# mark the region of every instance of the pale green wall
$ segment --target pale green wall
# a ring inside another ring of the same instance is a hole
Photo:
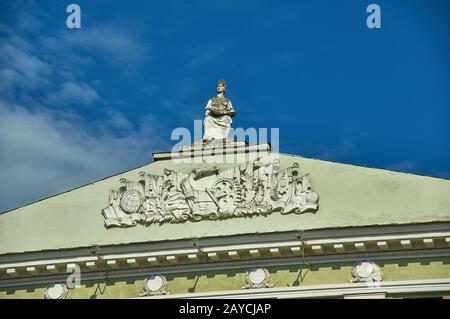
[[[283,287],[303,285],[334,284],[349,283],[353,262],[344,264],[334,264],[315,266],[310,266],[308,271],[306,266],[265,267],[271,272],[271,283],[276,287]],[[245,284],[245,275],[248,268],[243,269],[217,272],[199,272],[195,274],[165,274],[168,281],[168,289],[172,294],[230,290],[240,290]],[[410,280],[437,279],[450,278],[450,258],[430,258],[428,259],[403,261],[399,263],[392,261],[376,262],[382,268],[383,281]],[[117,280],[108,280],[106,284],[97,282],[83,283],[81,288],[74,289],[69,291],[68,298],[93,298],[95,294],[97,298],[126,298],[137,297],[143,292],[144,278],[129,278]],[[25,288],[13,289],[0,289],[0,299],[7,298],[43,298],[45,289],[44,285]]]
[[[269,233],[301,230],[378,225],[387,225],[450,221],[450,184],[449,180],[329,162],[292,156],[280,155],[282,169],[298,161],[301,174],[311,173],[312,189],[320,195],[318,213],[282,215],[276,212],[267,216],[255,216],[251,218],[234,218],[217,221],[188,222],[180,224],[153,225],[146,227],[140,225],[124,229],[119,228],[105,229],[101,210],[108,205],[109,190],[121,187],[119,179],[123,177],[135,181],[139,180],[138,171],[143,170],[148,173],[161,174],[164,167],[186,172],[195,167],[191,164],[175,164],[170,161],[161,161],[112,177],[73,190],[0,215],[0,254],[19,252],[121,244],[168,240],[223,236],[242,234]]]

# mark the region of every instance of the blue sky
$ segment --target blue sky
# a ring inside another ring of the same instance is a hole
[[[448,17],[450,2],[445,0],[421,1],[359,1],[355,0],[329,1],[169,1],[17,1],[0,2],[0,153],[0,212],[150,162],[152,151],[169,150],[175,142],[170,140],[171,131],[178,126],[193,129],[193,120],[203,118],[204,105],[215,92],[215,81],[221,77],[227,80],[229,97],[238,112],[233,124],[237,127],[280,128],[280,152],[341,162],[450,178],[450,29]],[[66,6],[74,2],[81,6],[82,29],[71,30],[66,27]],[[381,6],[382,29],[368,29],[366,8],[372,2]]]

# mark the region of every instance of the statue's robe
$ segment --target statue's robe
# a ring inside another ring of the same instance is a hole
[[[230,118],[236,114],[236,113],[232,106],[231,101],[226,98],[222,96],[218,96],[209,100],[207,105],[205,109],[207,114],[206,114],[204,122],[204,131],[205,129],[203,140],[226,139],[231,129],[232,119]]]

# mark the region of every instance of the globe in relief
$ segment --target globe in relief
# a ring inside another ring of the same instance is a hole
[[[124,212],[128,213],[129,214],[137,213],[139,210],[143,202],[143,200],[142,196],[140,192],[136,190],[127,190],[122,196],[121,200],[120,201],[120,206]]]

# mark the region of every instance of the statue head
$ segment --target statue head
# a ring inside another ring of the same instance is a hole
[[[225,80],[220,79],[220,80],[217,81],[217,93],[225,93],[226,91],[226,84]]]

